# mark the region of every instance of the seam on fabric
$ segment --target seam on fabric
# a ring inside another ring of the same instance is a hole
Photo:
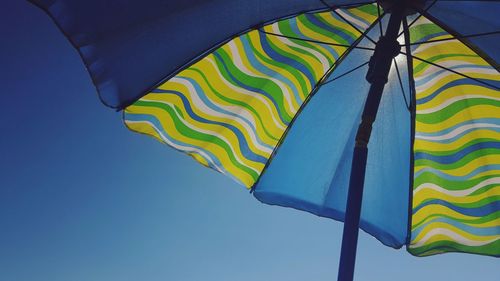
[[[319,90],[323,84],[321,83],[327,79],[334,71],[337,67],[352,50],[364,39],[366,34],[377,24],[378,24],[379,20],[385,16],[384,12],[381,17],[376,19],[353,43],[349,48],[345,50],[342,54],[333,64],[330,68],[317,82],[314,88],[304,101],[290,122],[267,161],[263,169],[258,178],[255,182],[250,189],[250,193],[253,193],[260,180],[266,171],[268,167],[274,158],[285,139],[289,131],[290,131],[296,120],[300,115],[311,99]]]
[[[344,223],[344,218],[341,214],[342,212],[337,210],[331,209],[335,211],[336,214],[329,215],[325,214],[325,210],[328,210],[328,208],[319,208],[316,210],[308,210],[304,208],[293,207],[288,205],[277,203],[268,203],[264,201],[258,196],[254,196],[258,201],[264,204],[271,206],[277,206],[296,210],[306,212],[315,216],[322,218],[332,219],[339,222]],[[378,238],[376,234],[379,233],[383,233],[383,236],[390,237],[392,241],[396,242],[398,240],[394,236],[377,227],[373,224],[360,218],[360,225],[359,227],[361,230],[374,238],[382,244],[386,246],[397,250],[403,248],[404,244],[397,246],[393,246],[383,242],[382,239]],[[277,194],[278,193],[272,192],[264,192],[269,195]],[[287,196],[287,198],[292,198],[293,201],[297,199],[294,197]],[[299,198],[298,201],[302,201]]]
[[[47,14],[52,20],[58,29],[77,51],[82,61],[95,89],[101,103],[108,107],[115,109],[117,111],[121,111],[149,93],[151,91],[178,74],[183,70],[194,64],[221,46],[237,37],[266,25],[282,20],[295,17],[302,14],[317,13],[332,10],[327,8],[320,8],[302,11],[277,18],[252,26],[229,37],[217,43],[206,49],[199,54],[178,66],[170,74],[154,84],[153,86],[149,87],[139,95],[132,100],[125,100],[124,102],[120,102],[117,106],[113,106],[107,103],[103,100],[96,80],[89,67],[90,63],[86,59],[81,51],[79,46],[73,41],[69,35],[58,22],[56,18],[49,10],[49,9],[55,2],[46,7],[43,6],[35,2],[35,0],[27,0],[27,1]],[[359,3],[346,4],[335,6],[335,8],[350,8],[368,4],[372,4],[377,1],[373,0],[374,1],[358,2]]]
[[[159,81],[145,91],[137,98],[133,101],[125,102],[123,106],[118,110],[122,110],[149,93],[151,91],[156,88],[170,79],[174,77],[185,69],[196,63],[223,45],[236,38],[247,33],[252,31],[257,30],[265,26],[279,21],[296,17],[303,14],[316,13],[324,12],[332,9],[330,8],[319,8],[317,9],[307,10],[277,18],[255,25],[249,28],[234,34],[228,38],[220,42],[215,44],[180,66],[169,75]],[[368,4],[372,4],[377,1],[367,1],[367,2],[339,5],[334,8],[350,8],[364,5]]]
[[[406,17],[403,20],[403,32],[405,43],[405,48],[408,55],[406,56],[407,62],[407,67],[409,82],[408,80],[410,91],[410,150],[409,181],[408,206],[407,231],[406,244],[406,248],[408,252],[408,247],[411,241],[412,214],[413,210],[413,197],[414,175],[414,145],[415,139],[416,105],[416,90],[414,81],[413,68],[413,58],[411,57],[410,34],[409,26]]]
[[[500,72],[500,63],[497,62],[469,40],[466,40],[469,38],[462,38],[462,36],[452,28],[448,26],[433,16],[427,11],[419,10],[420,13],[426,18],[447,32],[474,52],[483,59],[498,72]]]

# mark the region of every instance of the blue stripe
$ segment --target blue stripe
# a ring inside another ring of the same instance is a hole
[[[313,73],[308,69],[305,65],[291,57],[284,56],[277,52],[267,39],[267,36],[275,36],[273,35],[264,35],[260,34],[260,41],[262,48],[269,57],[273,60],[283,64],[288,65],[288,67],[292,67],[300,71],[304,75],[306,76],[310,83],[312,88],[316,84],[316,80]]]
[[[484,165],[479,167],[472,171],[468,174],[463,176],[454,176],[447,174],[444,173],[440,170],[428,167],[422,169],[415,173],[415,179],[424,173],[427,172],[434,174],[433,176],[437,176],[451,181],[465,181],[481,173],[493,170],[500,170],[500,164],[495,164],[497,165]]]
[[[230,124],[206,119],[202,117],[197,115],[193,110],[189,101],[183,93],[170,90],[166,90],[156,89],[151,92],[154,93],[172,94],[179,97],[183,103],[184,108],[191,118],[197,121],[202,123],[218,125],[226,128],[231,131],[235,134],[237,138],[239,143],[239,147],[242,153],[247,159],[262,163],[266,163],[267,158],[254,153],[255,152],[251,151],[244,135],[239,129],[234,126]],[[157,103],[157,100],[152,102]],[[149,102],[148,100],[143,102]]]
[[[197,154],[204,158],[211,168],[216,169],[220,169],[225,170],[217,157],[208,151],[203,148],[179,141],[175,139],[170,137],[165,131],[162,126],[160,121],[153,115],[145,114],[125,113],[125,121],[131,121],[142,122],[146,121],[153,124],[157,129],[161,131],[161,134],[171,142],[177,145],[182,146],[195,148],[200,150],[206,153],[210,157],[212,161],[210,161],[201,155]],[[179,149],[174,147],[177,150],[184,153],[187,151]],[[210,163],[213,162],[217,167]]]
[[[500,201],[495,201],[480,207],[468,207],[470,208],[458,206],[444,200],[437,199],[433,199],[425,202],[413,208],[413,214],[415,214],[421,209],[427,206],[432,205],[439,205],[444,206],[457,212],[465,215],[470,216],[480,217],[487,216],[496,212],[500,211]]]
[[[471,85],[486,87],[484,84],[482,84],[477,81],[467,78],[461,78],[448,83],[437,89],[430,95],[423,98],[421,98],[417,99],[417,104],[421,105],[426,103],[430,101],[444,91],[448,89],[456,86]],[[497,90],[493,88],[492,88],[490,89]]]
[[[495,142],[483,142],[474,144],[462,149],[454,154],[446,155],[433,155],[429,153],[421,152],[415,152],[415,160],[426,159],[437,163],[444,164],[451,164],[456,162],[460,160],[467,155],[476,151],[483,149],[489,149],[493,148],[496,149],[500,149],[500,142]],[[493,153],[488,154],[493,156]]]
[[[454,219],[452,219],[445,217],[438,217],[427,222],[421,225],[416,229],[412,230],[412,235],[415,237],[419,235],[426,226],[432,223],[445,223],[453,226],[471,234],[479,236],[491,236],[498,235],[498,226],[486,227],[479,227],[475,225],[472,226],[458,221]]]
[[[245,118],[243,116],[224,109],[215,104],[204,94],[203,90],[200,86],[197,81],[189,77],[177,76],[180,78],[185,79],[190,81],[195,88],[196,90],[197,96],[203,101],[206,106],[217,112],[219,112],[232,116],[237,117],[242,120],[248,125],[252,128],[253,131],[256,136],[256,139],[259,144],[272,150],[274,148],[273,147],[263,142],[262,141],[256,133],[256,129],[253,123]]]
[[[300,97],[299,91],[296,87],[294,83],[290,81],[287,77],[263,64],[256,58],[255,53],[257,50],[253,50],[250,44],[248,36],[241,36],[241,41],[245,51],[246,56],[252,66],[259,71],[264,74],[277,79],[283,82],[292,89],[294,95],[295,101],[300,101],[304,100]]]
[[[334,49],[329,45],[328,44],[310,43],[306,41],[297,39],[289,39],[295,42],[300,41],[300,44],[305,45],[310,48],[315,49],[320,49],[318,48],[319,46],[327,51],[326,52],[322,50],[317,50],[320,52],[327,58],[330,64],[333,64],[338,57],[338,56]],[[297,24],[297,20],[296,18],[289,20],[290,27],[294,33],[293,36],[299,38],[310,39],[314,40],[315,39],[302,34]]]
[[[232,83],[239,87],[253,92],[258,93],[268,98],[268,100],[272,102],[274,106],[279,113],[280,114],[278,114],[282,122],[286,125],[288,125],[288,121],[283,118],[288,115],[286,112],[282,112],[282,107],[280,107],[275,99],[272,95],[260,88],[256,88],[249,85],[244,84],[244,83],[236,78],[231,71],[229,71],[228,67],[225,62],[220,55],[216,52],[214,52],[214,55],[216,59],[222,66],[226,73],[229,77]],[[266,78],[260,78],[264,80]]]
[[[356,38],[352,38],[349,34],[344,32],[344,31],[329,24],[327,24],[321,19],[319,15],[315,14],[309,14],[305,16],[310,22],[319,27],[325,31],[331,33],[332,35],[336,35],[343,39],[346,42],[339,41],[336,43],[345,44],[352,44]],[[343,20],[333,13],[331,13],[333,17],[342,22],[343,22]]]

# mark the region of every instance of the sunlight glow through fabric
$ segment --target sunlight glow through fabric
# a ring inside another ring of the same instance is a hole
[[[373,4],[355,8],[336,10],[343,18],[332,12],[307,13],[275,22],[232,39],[144,96],[125,110],[125,122],[131,130],[151,135],[160,141],[188,154],[202,164],[227,175],[249,188],[255,184],[285,135],[290,124],[319,84],[345,53],[348,47],[319,44],[314,40],[349,46],[376,20],[377,11]],[[495,256],[500,254],[500,128],[500,98],[497,90],[430,64],[414,59],[414,72],[417,100],[415,127],[413,211],[411,221],[411,241],[408,247],[410,253],[421,256],[450,251],[475,253]],[[500,81],[500,74],[480,57],[459,41],[453,40],[413,46],[412,52],[415,56],[447,67],[478,79]],[[411,42],[448,38],[452,36],[422,16],[410,29]],[[346,19],[353,23],[358,30],[347,23]]]
[[[336,10],[343,18],[332,12],[306,13],[276,22],[234,38],[162,84],[127,108],[124,115],[126,125],[133,131],[148,134],[180,151],[185,152],[204,165],[229,176],[249,188],[255,184],[285,135],[290,124],[317,86],[332,69],[348,48],[375,19],[377,15],[376,6],[371,4],[354,8]],[[500,151],[500,98],[497,90],[424,62],[414,59],[414,74],[416,86],[416,118],[415,123],[413,211],[411,221],[411,241],[408,247],[410,253],[421,256],[451,251],[498,255],[500,250]],[[457,40],[415,45],[412,51],[415,56],[437,63],[479,79],[500,81],[498,72],[471,50]],[[450,38],[449,34],[422,16],[410,29],[411,42]],[[320,44],[314,41],[330,42],[341,46]],[[354,24],[356,28],[346,23],[345,18]]]
[[[329,42],[347,46],[351,45],[361,34],[358,30],[364,31],[376,18],[377,12],[375,5],[367,5],[356,8],[335,10],[343,17],[350,19],[355,25],[358,31],[333,12],[308,13],[267,25],[261,31],[255,30],[233,39],[140,99],[125,110],[125,122],[130,129],[151,135],[173,147],[190,155],[204,165],[228,175],[249,188],[256,182],[291,121],[309,95],[347,49],[343,46],[334,46],[283,37],[279,35],[304,39]]]
[[[358,0],[273,0],[165,1],[161,0],[127,1],[27,0],[46,12],[79,53],[104,105],[123,111],[124,123],[133,131],[152,136],[162,143],[190,156],[203,165],[228,176],[251,191],[254,197],[264,203],[302,210],[323,217],[344,221],[347,202],[362,202],[359,227],[386,245],[397,249],[405,246],[412,255],[425,256],[448,252],[461,252],[500,257],[500,26],[498,1],[394,1],[394,8],[411,3],[410,15],[399,13],[384,1]],[[365,77],[375,46],[382,46],[382,52],[390,51],[378,38],[392,26],[381,7],[387,7],[390,14],[404,17],[403,28],[398,40],[402,48],[389,73],[371,135],[366,165],[362,174],[366,176],[362,200],[347,200],[356,133],[370,86]]]

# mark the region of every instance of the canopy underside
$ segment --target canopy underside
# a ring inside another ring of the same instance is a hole
[[[81,55],[105,105],[124,110],[124,122],[132,130],[153,136],[161,142],[189,155],[202,164],[229,176],[253,191],[261,202],[294,208],[343,221],[355,134],[369,86],[364,78],[368,61],[384,24],[377,27],[378,15],[384,13],[371,1],[171,1],[149,0],[150,5],[136,4],[123,8],[119,1],[30,0],[49,13]],[[498,71],[500,22],[491,12],[500,9],[500,4],[480,1],[439,1],[428,1],[418,15],[409,17],[408,41],[401,33],[402,54],[396,58],[386,87],[369,147],[366,182],[361,218],[361,227],[386,245],[396,248],[407,245],[409,253],[422,256],[445,252],[461,252],[500,256],[500,75]],[[332,10],[328,5],[357,5]]]

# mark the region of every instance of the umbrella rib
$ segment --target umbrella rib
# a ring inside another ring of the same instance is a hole
[[[409,87],[410,95],[410,116],[411,120],[410,129],[410,143],[411,141],[409,157],[410,159],[409,175],[408,198],[408,217],[406,244],[410,243],[411,239],[412,214],[413,208],[413,196],[414,174],[414,163],[415,157],[414,153],[415,131],[416,127],[415,123],[416,111],[416,91],[414,78],[413,71],[413,60],[411,57],[411,48],[408,43],[410,42],[410,37],[407,18],[403,18],[403,27],[404,35],[405,49],[408,55],[406,56],[407,64],[407,70]]]
[[[343,60],[353,49],[358,47],[357,46],[371,29],[376,25],[381,18],[377,18],[354,42],[354,43],[347,48],[340,56],[330,67],[321,78],[317,81],[315,87],[311,91],[311,92],[303,102],[285,130],[285,131],[279,140],[264,167],[261,174],[262,175],[269,165],[277,151],[288,134],[289,131],[295,122],[296,119],[300,114],[311,98],[320,89],[322,85],[322,81],[326,80],[336,68]],[[250,193],[254,192],[257,185],[260,180],[260,176],[250,189]],[[385,11],[382,15],[382,17],[385,16]]]
[[[398,65],[396,59],[393,59],[393,60],[397,74],[401,90],[405,103],[406,106],[409,111],[410,109],[410,104],[408,102],[404,88],[401,76]]]
[[[382,21],[379,21],[379,28],[380,36],[383,36],[384,34],[382,25]],[[380,10],[380,6],[378,2],[377,3],[377,9],[378,17],[380,18],[381,15]]]
[[[311,39],[303,38],[275,33],[266,31],[259,28],[258,30],[262,33],[279,37],[285,38],[299,40],[314,43],[327,45],[344,47],[349,48],[353,46],[354,45],[352,45],[333,43],[322,41]],[[358,46],[354,46],[354,48],[359,49],[374,51],[374,48]]]
[[[420,10],[419,13],[419,15],[413,20],[408,24],[406,28],[408,28],[408,29],[415,23],[423,16],[423,14]],[[423,11],[427,11],[439,0],[434,0],[430,5],[426,7]],[[398,35],[399,38],[404,32],[404,29]]]
[[[408,44],[411,45],[415,45],[431,43],[438,42],[454,40],[458,40],[463,39],[476,37],[493,35],[500,34],[500,31],[493,31],[491,32],[487,32],[474,34],[459,36],[451,38],[433,39],[434,40],[422,41],[415,42]]]
[[[348,71],[344,72],[344,73],[332,78],[332,79],[329,80],[322,83],[321,82],[321,86],[328,84],[349,74],[361,68],[369,63],[370,62],[366,62],[364,63],[359,65]]]
[[[415,59],[429,64],[443,69],[461,76],[475,81],[482,84],[497,90],[500,90],[500,87],[498,87],[494,85],[481,80],[462,73],[461,73],[449,68],[430,61],[416,56],[411,54],[409,55],[404,52],[399,52],[402,54],[407,55],[405,56],[410,56]]]
[[[490,57],[479,48],[477,47],[465,38],[461,38],[460,34],[440,21],[430,14],[425,10],[419,9],[419,12],[424,16],[433,22],[441,28],[447,32],[466,46],[470,48],[472,50],[478,55],[482,58],[497,71],[500,72],[500,64]]]
[[[336,11],[336,7],[330,5],[323,0],[320,0],[324,5],[330,8],[333,13],[334,13],[349,25],[357,31],[362,35],[364,34],[364,38],[365,37],[374,44],[376,45],[376,42],[366,34],[365,34],[357,27],[349,21],[346,18]]]

